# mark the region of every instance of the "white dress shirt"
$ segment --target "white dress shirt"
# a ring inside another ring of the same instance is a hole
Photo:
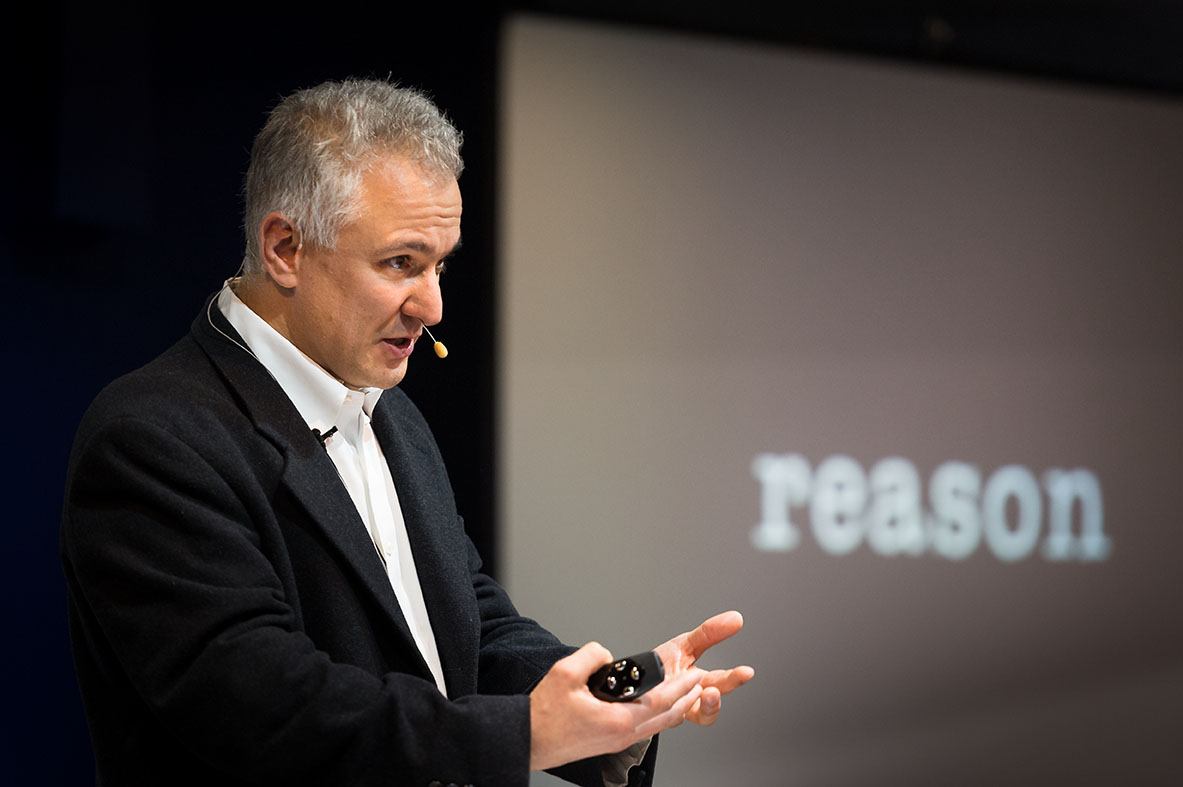
[[[440,692],[446,696],[442,665],[428,615],[393,478],[370,424],[373,409],[382,393],[382,389],[353,390],[337,380],[250,309],[232,290],[233,280],[228,280],[217,298],[217,306],[246,343],[248,349],[280,385],[312,431],[325,435],[335,426],[337,430],[323,443],[374,543],[413,638],[428,665]]]
[[[336,425],[337,431],[324,441],[325,447],[373,540],[414,640],[430,669],[440,692],[446,695],[442,666],[422,593],[393,479],[370,424],[372,411],[382,393],[382,389],[351,390],[324,370],[243,303],[232,290],[233,280],[228,280],[217,298],[217,306],[246,343],[248,350],[279,383],[309,427],[324,435]],[[600,765],[606,787],[626,787],[628,769],[643,759],[651,739],[645,739],[616,755],[604,757]]]

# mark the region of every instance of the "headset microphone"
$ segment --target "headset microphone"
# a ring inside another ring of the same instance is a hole
[[[427,324],[423,324],[423,328],[434,343],[433,348],[436,355],[441,359],[446,358],[448,351],[445,345],[441,342],[436,340],[426,325]]]

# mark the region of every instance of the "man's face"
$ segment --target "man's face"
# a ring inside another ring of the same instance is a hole
[[[391,388],[401,381],[423,324],[433,325],[442,319],[442,300],[439,280],[445,258],[460,244],[461,196],[455,178],[434,178],[400,157],[390,157],[373,167],[362,180],[360,209],[355,220],[340,229],[335,251],[305,248],[300,253],[297,284],[289,293],[293,300],[287,323],[288,338],[309,357],[351,388]]]

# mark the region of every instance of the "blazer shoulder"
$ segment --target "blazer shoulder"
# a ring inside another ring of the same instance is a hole
[[[88,408],[83,418],[83,423],[128,417],[150,420],[174,420],[178,412],[190,412],[205,408],[217,409],[231,399],[228,390],[203,350],[187,335],[147,364],[117,378],[102,389]]]
[[[234,452],[256,454],[260,448],[257,430],[239,395],[227,382],[197,342],[187,335],[149,363],[115,380],[102,389],[83,414],[74,438],[69,475],[81,457],[96,450],[105,452],[112,436],[130,429],[137,434],[144,429],[168,435],[202,453]]]

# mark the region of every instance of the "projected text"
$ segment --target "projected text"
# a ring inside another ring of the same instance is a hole
[[[814,468],[802,455],[763,453],[752,461],[752,471],[760,486],[761,521],[751,531],[752,544],[761,551],[789,551],[799,546],[803,530],[792,520],[795,512],[807,513],[811,535],[823,550],[834,555],[847,555],[865,542],[876,553],[887,556],[932,554],[957,561],[984,547],[1000,560],[1011,562],[1025,559],[1038,550],[1049,561],[1099,561],[1108,558],[1112,544],[1104,532],[1102,491],[1098,479],[1089,469],[1048,469],[1039,481],[1029,468],[1015,464],[999,467],[985,479],[977,467],[952,460],[937,467],[928,480],[926,509],[921,478],[912,462],[899,456],[882,459],[867,472],[855,459],[844,455],[830,456]]]

